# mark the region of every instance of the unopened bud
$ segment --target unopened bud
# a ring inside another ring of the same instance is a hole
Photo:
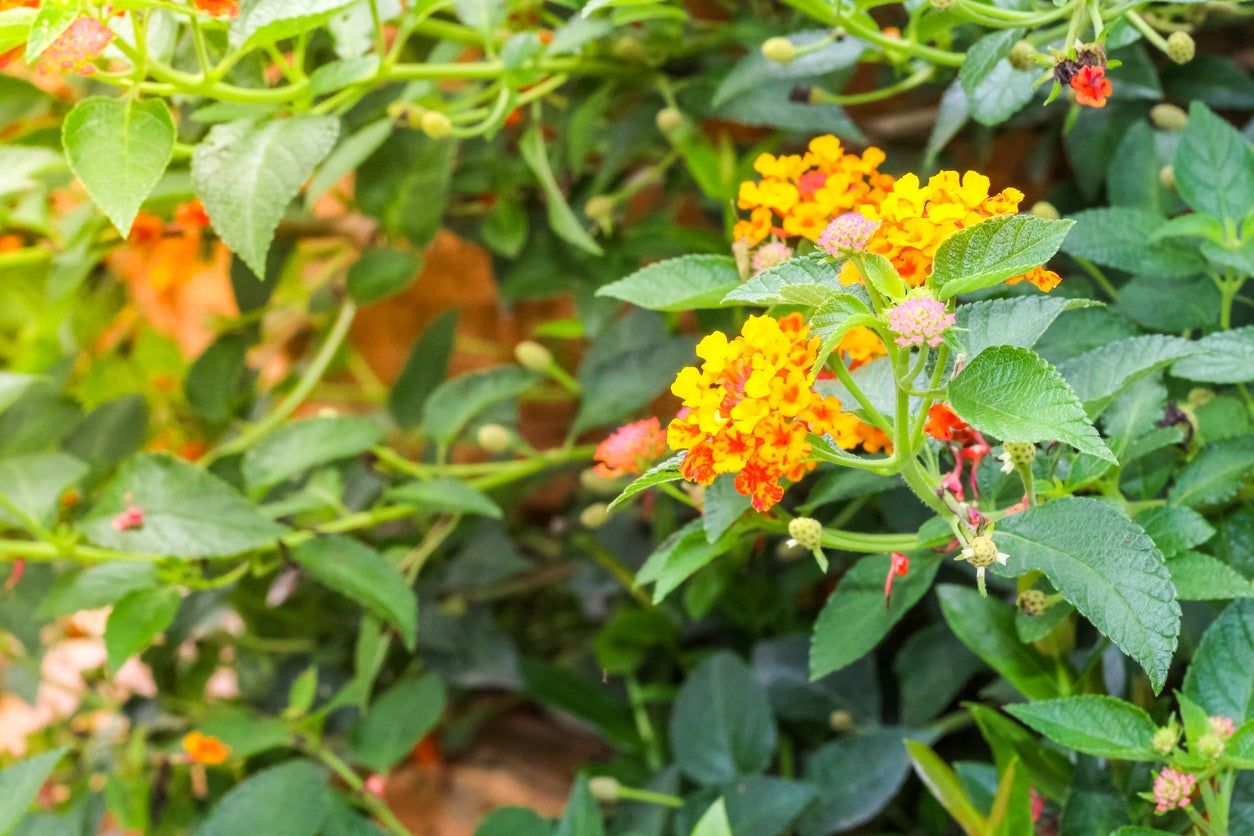
[[[1048,220],[1058,220],[1061,216],[1057,208],[1047,201],[1039,201],[1032,205],[1030,212],[1033,216]]]
[[[590,793],[595,799],[604,802],[618,801],[620,785],[618,780],[610,776],[596,776],[589,779],[587,786]]]
[[[447,115],[439,111],[427,110],[422,115],[419,121],[419,126],[426,135],[434,139],[441,139],[447,137],[451,130],[451,123]]]
[[[1008,57],[1011,64],[1016,70],[1031,70],[1035,65],[1035,60],[1038,53],[1034,45],[1025,40],[1020,40],[1012,46]]]
[[[612,217],[614,209],[614,201],[611,197],[604,195],[596,195],[588,200],[585,206],[584,210],[587,217],[600,224],[609,221]]]
[[[1019,610],[1026,616],[1035,618],[1044,614],[1048,607],[1047,597],[1042,591],[1035,589],[1029,589],[1019,593],[1016,600],[1016,604]]]
[[[614,56],[623,60],[635,63],[643,62],[645,56],[645,50],[643,44],[637,39],[631,36],[623,36],[614,43],[612,50]]]
[[[394,101],[387,106],[387,116],[394,122],[407,121],[411,107],[409,103],[401,101]]]
[[[607,505],[603,503],[597,503],[586,507],[581,512],[579,516],[580,523],[585,527],[591,529],[595,529],[600,527],[606,523],[610,517]]]
[[[1216,397],[1215,390],[1204,387],[1195,387],[1188,392],[1187,401],[1191,406],[1198,407],[1206,405]]]
[[[1166,53],[1170,60],[1178,64],[1185,64],[1192,60],[1195,54],[1195,43],[1193,39],[1187,32],[1178,31],[1170,34],[1166,42]]]
[[[1169,755],[1173,750],[1179,738],[1179,729],[1175,726],[1174,722],[1166,726],[1158,728],[1153,735],[1151,741],[1151,745],[1154,750],[1160,754],[1165,755]]]
[[[1176,180],[1173,165],[1165,165],[1160,169],[1158,178],[1161,186],[1165,189],[1173,192],[1176,188]]]
[[[1216,760],[1222,755],[1225,747],[1224,741],[1218,735],[1211,733],[1207,733],[1197,739],[1197,754],[1208,760]]]
[[[533,371],[541,372],[550,368],[554,361],[552,353],[544,346],[532,340],[524,340],[516,345],[514,351],[517,362],[523,367]]]
[[[828,722],[829,728],[836,732],[846,732],[853,731],[856,727],[853,717],[850,712],[843,710],[835,710],[829,715]]]
[[[1154,125],[1160,129],[1175,132],[1182,131],[1187,124],[1188,118],[1186,111],[1175,105],[1167,103],[1161,103],[1154,106],[1150,112],[1150,117]]]
[[[807,517],[798,517],[791,520],[788,525],[788,533],[797,545],[812,551],[820,549],[822,545],[821,539],[823,530],[820,522],[815,519]]]
[[[684,123],[684,117],[681,111],[673,107],[667,107],[658,111],[656,118],[656,124],[659,130],[664,134],[668,134],[678,129]]]
[[[491,423],[480,426],[475,437],[479,446],[491,453],[505,453],[513,447],[514,441],[512,433],[505,427],[499,424]]]
[[[768,39],[762,44],[761,51],[762,55],[771,61],[782,64],[787,64],[795,60],[797,51],[795,45],[787,37],[773,37]]]

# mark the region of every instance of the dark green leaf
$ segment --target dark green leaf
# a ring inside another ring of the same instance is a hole
[[[707,657],[689,675],[676,697],[670,721],[670,740],[676,763],[684,774],[702,784],[724,783],[762,772],[768,765],[774,751],[777,733],[765,693],[750,669],[737,657],[727,652],[719,652]]]
[[[406,647],[412,650],[416,641],[417,623],[417,600],[411,585],[387,559],[361,543],[344,537],[333,536],[309,540],[292,551],[292,559],[320,583],[356,601],[397,629]]]

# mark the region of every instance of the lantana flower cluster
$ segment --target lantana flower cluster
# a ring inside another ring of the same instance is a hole
[[[68,74],[91,75],[95,72],[95,60],[113,40],[113,32],[104,24],[95,18],[81,17],[76,20],[50,45],[41,54],[37,63],[37,70],[42,74],[57,72]]]
[[[765,513],[783,497],[782,479],[797,481],[815,466],[808,458],[812,449],[807,437],[810,433],[829,434],[841,448],[852,449],[863,441],[862,423],[854,416],[842,411],[839,399],[815,393],[811,381],[820,341],[812,336],[800,313],[777,320],[768,316],[752,316],[745,322],[741,335],[731,339],[717,330],[703,339],[695,349],[703,365],[680,370],[671,391],[683,401],[684,411],[667,427],[670,448],[687,451],[680,471],[686,480],[709,486],[719,474],[734,473],[736,491],[751,498],[754,509]]]

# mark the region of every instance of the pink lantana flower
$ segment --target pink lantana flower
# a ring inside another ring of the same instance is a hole
[[[660,456],[666,452],[666,436],[657,417],[652,417],[621,426],[598,445],[594,453],[596,464],[593,469],[595,474],[603,478],[616,478],[626,475],[642,473]]]
[[[862,251],[880,226],[879,222],[868,219],[859,212],[848,212],[839,216],[827,225],[817,241],[818,247],[833,256],[841,256],[845,250]]]
[[[1156,777],[1153,787],[1153,799],[1156,804],[1155,812],[1160,815],[1177,808],[1187,808],[1191,803],[1191,797],[1196,787],[1197,780],[1194,775],[1169,768],[1164,768]]]
[[[912,296],[887,310],[886,314],[890,328],[898,337],[894,340],[899,346],[906,347],[925,344],[932,347],[938,346],[944,339],[945,331],[956,323],[954,314],[947,312],[944,303],[928,295],[921,294]]]

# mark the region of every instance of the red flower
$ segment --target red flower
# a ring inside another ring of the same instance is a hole
[[[1070,85],[1076,94],[1076,99],[1079,104],[1096,108],[1104,107],[1112,91],[1112,85],[1105,75],[1105,68],[1100,66],[1082,66],[1070,80]]]
[[[903,576],[907,574],[909,570],[909,559],[907,555],[901,552],[892,552],[890,566],[886,577],[885,586],[885,590],[886,608],[890,605],[892,587],[895,577],[899,575]]]

